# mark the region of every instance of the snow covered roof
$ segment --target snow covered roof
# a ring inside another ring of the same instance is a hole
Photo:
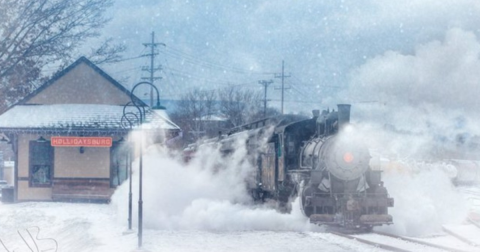
[[[26,129],[30,128],[39,129],[74,130],[83,130],[87,129],[96,130],[128,130],[132,125],[122,123],[122,118],[124,114],[124,106],[114,105],[92,104],[55,104],[51,105],[17,105],[10,109],[0,116],[0,129]],[[170,120],[165,112],[157,114],[155,114],[147,107],[145,112],[146,116],[146,121],[149,122],[149,128],[154,129],[180,129],[177,125]],[[130,118],[139,118],[139,110],[132,106],[125,108],[125,112],[137,115]]]
[[[228,117],[222,114],[210,114],[212,115],[207,115],[203,116],[198,119],[194,119],[194,120],[203,121],[227,121],[229,120]]]

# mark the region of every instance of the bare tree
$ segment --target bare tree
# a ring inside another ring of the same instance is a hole
[[[104,16],[105,10],[113,4],[113,0],[0,0],[0,111],[26,94],[37,84],[42,81],[41,70],[48,65],[53,65],[63,67],[72,61],[72,57],[77,57],[75,49],[79,48],[87,39],[99,36],[98,30],[110,20]],[[117,59],[115,55],[123,51],[124,47],[111,45],[111,41],[107,40],[95,53],[99,62],[111,61]]]
[[[220,111],[227,116],[235,126],[243,124],[252,120],[255,114],[257,114],[260,110],[263,111],[263,107],[261,106],[261,102],[262,96],[261,92],[257,92],[241,88],[241,87],[232,86],[223,89],[219,91],[220,105]]]
[[[259,119],[259,115],[263,115],[263,108],[261,105],[262,92],[257,92],[237,87],[229,87],[217,91],[211,90],[193,89],[181,97],[175,112],[171,114],[171,118],[180,126],[185,133],[186,143],[190,143],[196,141],[202,137],[216,137],[220,131],[224,131],[234,126],[240,125],[255,119]],[[222,115],[226,116],[225,120],[216,117]]]
[[[127,47],[123,44],[113,44],[113,38],[108,38],[97,48],[92,50],[89,56],[88,57],[92,62],[96,64],[113,63],[121,61],[124,58],[119,54],[122,52],[126,51]]]
[[[217,95],[215,90],[204,90],[203,93],[203,102],[205,107],[204,116],[206,120],[210,119],[213,114],[217,111],[216,105],[216,101]]]
[[[266,117],[272,117],[281,115],[281,111],[279,109],[271,107],[267,107],[266,113],[264,113],[263,109],[262,109],[259,111],[250,116],[250,120],[248,121],[252,121],[259,120],[265,118],[265,114],[266,114]]]
[[[216,94],[214,90],[204,90],[196,88],[183,95],[180,100],[177,111],[171,115],[172,119],[176,121],[185,133],[191,137],[190,141],[195,141],[199,138],[206,135],[208,130],[205,126],[205,118],[208,118],[215,110]]]

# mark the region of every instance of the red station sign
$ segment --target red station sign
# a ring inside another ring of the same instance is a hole
[[[111,147],[112,145],[112,138],[110,137],[71,137],[53,136],[55,137],[51,137],[51,146],[62,147]]]

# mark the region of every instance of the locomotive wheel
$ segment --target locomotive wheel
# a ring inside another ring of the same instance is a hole
[[[290,213],[292,209],[292,202],[289,197],[284,196],[282,197],[277,197],[276,200],[276,208],[282,213]]]
[[[303,181],[300,185],[299,191],[300,203],[301,210],[304,215],[308,217],[310,217],[313,213],[313,208],[310,203],[310,202],[307,201],[307,196],[309,196],[313,195],[314,189],[310,186],[309,185],[305,186]]]
[[[295,199],[297,194],[296,189],[296,187],[290,184],[280,184],[277,189],[276,195],[275,198],[276,203],[276,207],[280,212],[285,213],[290,213],[292,209],[292,203],[294,199]]]
[[[280,201],[276,201],[276,208],[282,213],[290,213],[291,211],[291,203],[287,202]]]

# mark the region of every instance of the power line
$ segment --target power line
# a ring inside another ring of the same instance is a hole
[[[113,74],[124,73],[129,72],[135,70],[135,73],[137,70],[141,70],[141,67],[139,66],[133,67],[129,67],[131,66],[129,63],[128,67],[129,68],[125,67],[123,69],[117,65],[113,65],[115,66],[115,71],[110,72]],[[131,60],[142,58],[144,58],[145,48],[144,48],[140,51],[139,56],[136,56],[128,58],[123,59],[118,61],[119,62]],[[126,78],[130,78],[130,74],[129,76]]]
[[[163,67],[163,70],[169,70],[171,75],[174,75],[184,77],[189,79],[193,79],[202,81],[214,84],[220,84],[224,85],[228,83],[233,83],[237,85],[241,85],[248,84],[244,82],[240,83],[234,81],[228,80],[229,79],[223,81],[218,79],[205,78],[205,77],[187,72],[182,71],[174,68],[168,67]],[[249,85],[252,82],[248,82]]]
[[[115,74],[123,72],[127,72],[135,70],[138,70],[142,68],[138,66],[130,68],[119,70],[111,73],[114,74]]]
[[[139,55],[141,56],[138,56],[127,58],[116,60],[115,63],[120,62],[131,60],[141,58],[145,56],[143,55]]]
[[[265,75],[274,74],[271,72],[258,72],[250,70],[247,70],[235,67],[227,66],[223,64],[216,63],[195,57],[195,56],[185,53],[179,50],[175,49],[171,47],[166,48],[166,53],[170,54],[170,56],[183,59],[188,63],[190,63],[194,65],[201,65],[207,67],[211,69],[224,70],[235,73],[240,74],[256,74]]]
[[[305,84],[301,82],[298,78],[293,77],[296,81],[297,82],[295,83],[290,83],[290,87],[291,86],[293,91],[295,91],[301,95],[306,98],[308,97],[309,99],[314,101],[319,99],[315,94],[315,92],[311,92],[311,88],[307,91],[304,90],[299,87],[305,87]],[[298,83],[302,84],[300,85],[295,84]]]
[[[175,92],[180,92],[181,89],[179,87],[178,82],[174,75],[173,75],[171,71],[168,71],[168,72],[171,77],[170,79],[168,75],[166,70],[165,72],[163,67],[162,69],[165,74],[166,79],[170,84],[171,87],[175,89]],[[164,68],[170,69],[170,65],[168,60],[167,57],[163,57],[165,62],[166,67]],[[173,94],[175,94],[174,92]]]
[[[314,104],[318,104],[318,102],[317,101],[313,101],[299,100],[286,100],[283,102],[288,103],[301,103]],[[272,99],[269,101],[282,101],[279,99]]]

